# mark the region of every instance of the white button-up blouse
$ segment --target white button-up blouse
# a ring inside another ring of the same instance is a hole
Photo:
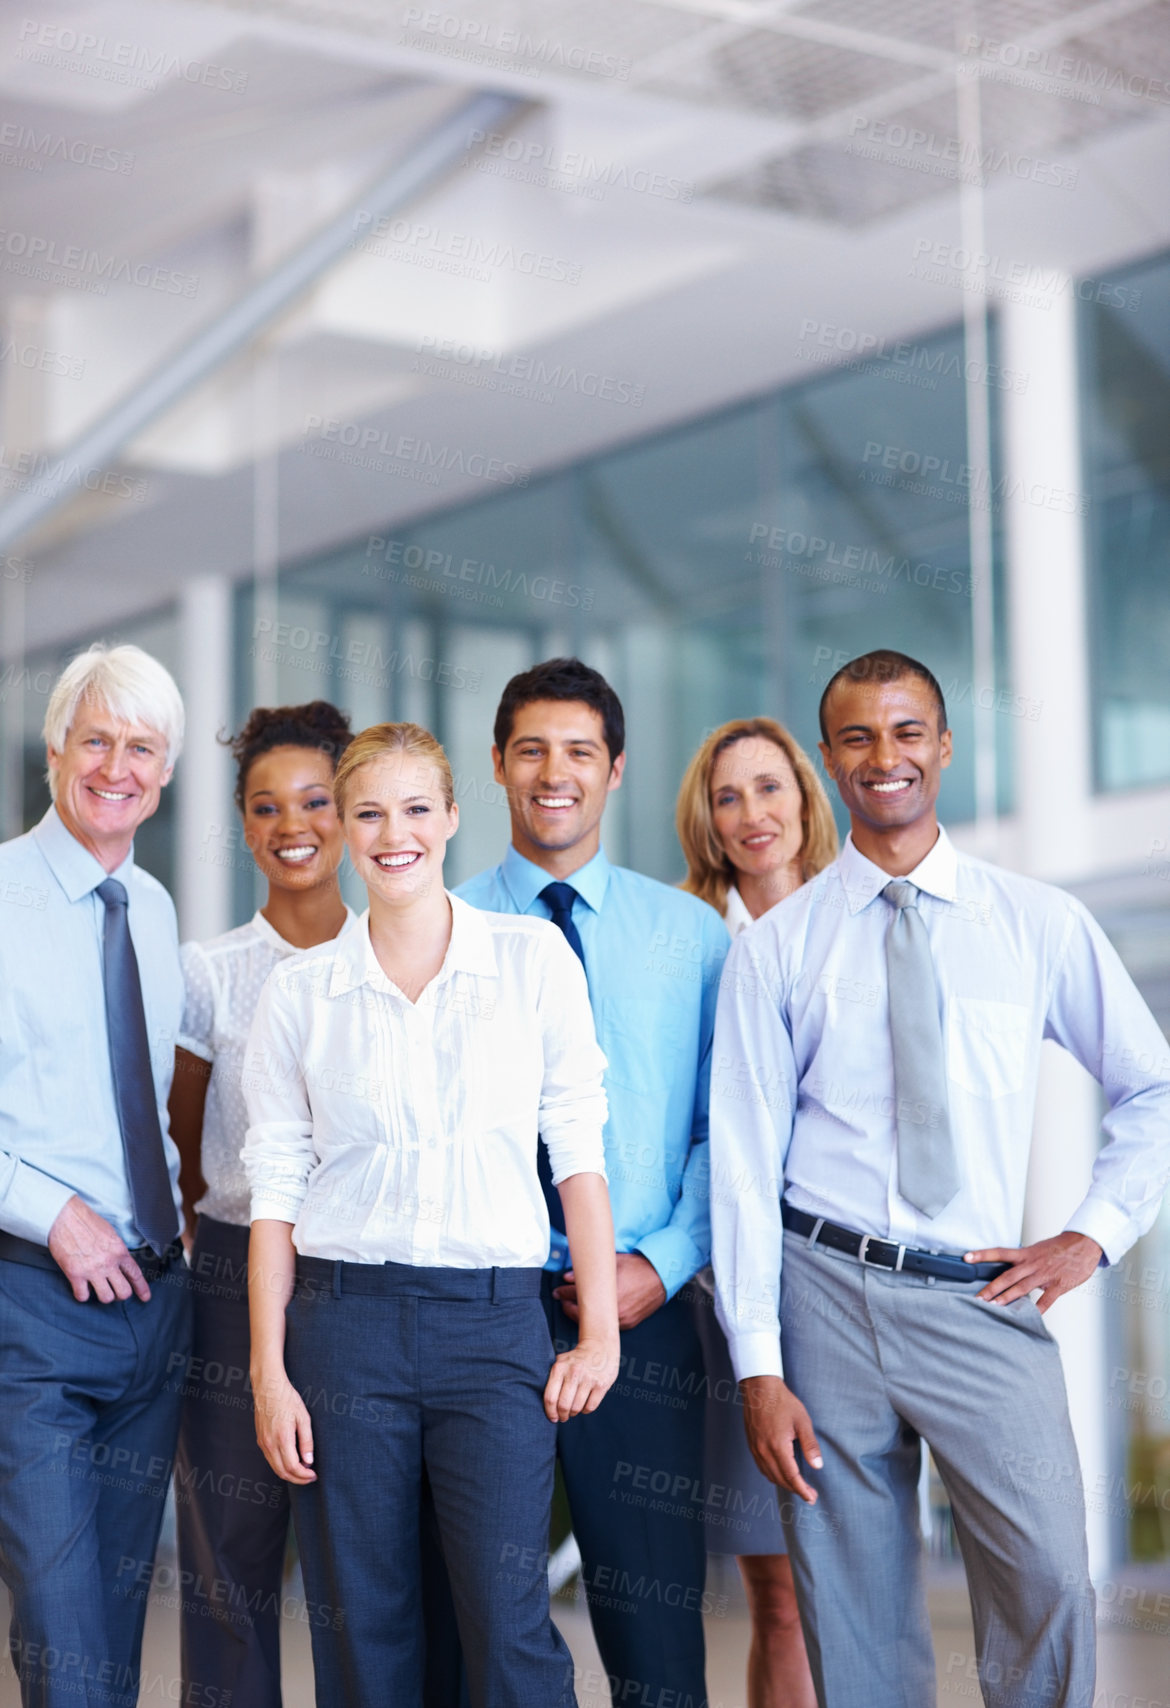
[[[288,1221],[297,1251],[325,1259],[458,1267],[541,1267],[549,1251],[549,1220],[536,1168],[537,1136],[547,1146],[554,1183],[584,1171],[605,1177],[602,1131],[608,1111],[602,1083],[607,1060],[596,1042],[584,970],[560,931],[545,919],[480,912],[452,895],[452,936],[442,967],[413,1005],[384,974],[370,944],[367,914],[345,937],[279,964],[263,988],[250,1034],[242,1081],[250,1121],[244,1151],[253,1218]]]

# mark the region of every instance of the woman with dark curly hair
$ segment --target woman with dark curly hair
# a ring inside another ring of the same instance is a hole
[[[248,1708],[281,1708],[279,1635],[282,1571],[290,1527],[287,1486],[271,1474],[257,1443],[247,1375],[250,1359],[247,1278],[249,1191],[240,1155],[248,1125],[241,1083],[248,1032],[261,989],[277,963],[348,933],[356,918],[343,902],[337,876],[345,845],[333,795],[334,772],[352,737],[348,716],[323,700],[304,705],[255,709],[230,745],[237,766],[236,803],[242,818],[244,842],[267,885],[267,899],[249,923],[203,944],[188,941],[181,950],[187,994],[170,1105],[171,1130],[182,1156],[181,1182],[188,1229],[195,1228],[191,1254],[195,1300],[193,1355],[185,1375],[185,1395],[175,1476],[182,1598],[181,1638],[184,1700],[237,1703]]]

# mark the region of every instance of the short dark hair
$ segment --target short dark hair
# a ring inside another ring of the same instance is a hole
[[[273,748],[289,746],[320,751],[327,756],[334,772],[341,756],[353,738],[349,715],[327,702],[319,700],[301,705],[253,709],[241,730],[232,738],[222,738],[230,748],[237,767],[235,799],[239,812],[244,813],[247,774],[256,759]]]
[[[852,660],[836,671],[827,684],[821,697],[818,715],[822,739],[828,744],[830,739],[826,721],[826,706],[833,690],[838,681],[890,683],[914,676],[925,682],[931,691],[937,708],[939,734],[948,727],[944,696],[936,677],[926,666],[905,654],[891,649],[876,649]]]
[[[497,708],[493,732],[495,744],[502,756],[513,731],[516,714],[521,708],[536,701],[547,700],[583,702],[600,715],[611,765],[624,750],[625,730],[623,709],[617,694],[600,673],[577,658],[559,657],[542,662],[513,677],[506,685]]]

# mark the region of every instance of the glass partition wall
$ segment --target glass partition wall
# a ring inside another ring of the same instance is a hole
[[[491,726],[498,695],[509,675],[545,656],[575,652],[608,674],[627,708],[629,758],[626,779],[606,819],[611,856],[670,882],[682,875],[672,813],[682,770],[706,731],[727,718],[763,712],[781,717],[810,751],[818,738],[816,708],[825,681],[845,658],[878,645],[895,646],[926,659],[946,690],[956,732],[956,762],[945,776],[943,810],[952,822],[972,817],[971,616],[961,332],[954,328],[919,344],[925,361],[914,369],[869,362],[864,373],[845,368],[479,501],[354,541],[343,550],[281,570],[277,619],[253,619],[249,594],[241,593],[239,710],[251,701],[252,648],[263,648],[283,698],[332,697],[362,722],[410,716],[430,725],[449,748],[463,820],[449,857],[455,882],[497,859],[507,839],[506,809],[490,772]]]

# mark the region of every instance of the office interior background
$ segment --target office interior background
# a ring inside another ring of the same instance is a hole
[[[448,746],[463,820],[449,857],[454,882],[500,857],[508,819],[488,756],[493,707],[508,676],[544,655],[574,651],[609,674],[627,707],[630,765],[606,822],[609,855],[669,882],[682,876],[672,808],[684,764],[706,731],[732,715],[773,714],[812,750],[820,689],[847,656],[885,644],[924,658],[945,686],[956,743],[941,810],[960,845],[1073,890],[1094,910],[1165,1026],[1170,1004],[1170,10],[1149,0],[326,0],[23,0],[0,11],[0,731],[0,830],[15,835],[46,808],[40,731],[48,688],[62,662],[93,639],[138,641],[174,669],[190,711],[188,748],[137,853],[176,894],[183,936],[205,937],[246,919],[258,898],[233,814],[229,760],[217,740],[255,704],[331,697],[355,719],[418,718]],[[1088,1492],[1091,1550],[1104,1601],[1123,1608],[1132,1583],[1170,1585],[1170,1208],[1128,1259],[1055,1310]],[[1030,1187],[1029,1233],[1054,1230],[1080,1197],[1099,1137],[1097,1088],[1055,1049],[1045,1066]],[[936,1556],[950,1550],[941,1496],[930,1527]]]

